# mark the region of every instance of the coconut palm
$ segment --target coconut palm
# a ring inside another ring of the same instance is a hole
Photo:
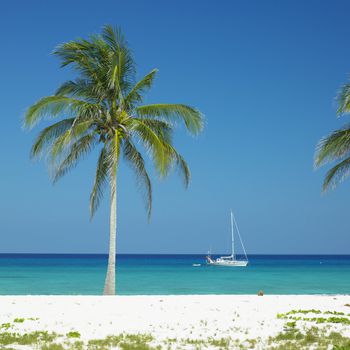
[[[323,185],[323,190],[325,191],[330,188],[333,188],[348,177],[350,170],[350,125],[348,124],[325,137],[321,139],[316,148],[315,162],[315,166],[318,167],[329,163],[336,162],[338,163],[328,171],[325,177]],[[337,115],[341,116],[350,112],[350,83],[346,83],[342,88],[338,95],[337,100],[338,104]]]
[[[37,158],[44,154],[48,159],[54,183],[71,170],[85,156],[97,147],[99,153],[95,177],[90,198],[90,212],[92,218],[101,202],[106,185],[110,187],[110,235],[108,265],[103,294],[110,295],[115,294],[116,240],[117,222],[117,175],[121,156],[131,165],[144,189],[148,215],[151,215],[152,199],[151,181],[145,166],[145,162],[142,154],[146,151],[151,157],[157,171],[161,177],[166,176],[172,168],[178,167],[187,187],[190,177],[189,168],[182,156],[177,152],[172,143],[172,134],[176,122],[182,121],[189,132],[195,135],[202,131],[203,121],[201,113],[192,107],[182,104],[154,104],[142,105],[143,96],[152,86],[157,70],[153,70],[136,83],[135,76],[135,63],[127,43],[120,31],[109,26],[105,26],[100,34],[91,36],[86,40],[82,39],[71,41],[58,46],[53,52],[62,62],[62,67],[71,66],[77,73],[77,79],[67,81],[60,86],[54,95],[42,98],[28,109],[25,116],[25,127],[31,128],[44,118],[61,118],[57,122],[47,127],[40,132],[32,147],[31,156]],[[137,149],[139,144],[144,145],[143,150]]]

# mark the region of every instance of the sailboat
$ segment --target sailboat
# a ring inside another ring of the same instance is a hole
[[[232,246],[231,255],[229,256],[223,256],[216,259],[212,258],[210,253],[210,251],[206,257],[207,264],[210,265],[219,266],[240,267],[244,267],[248,265],[248,259],[238,227],[236,220],[233,214],[232,209],[231,211],[231,228]],[[242,246],[245,257],[245,259],[243,260],[237,260],[236,257],[235,253],[234,236],[234,224]]]

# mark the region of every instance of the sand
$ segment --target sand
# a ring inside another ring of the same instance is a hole
[[[39,318],[16,324],[19,332],[30,332],[36,330],[43,330],[52,331],[62,334],[72,331],[78,331],[81,335],[81,339],[86,340],[100,338],[125,332],[130,333],[150,333],[158,339],[175,338],[190,338],[195,339],[212,337],[217,338],[230,336],[242,340],[254,338],[266,339],[282,331],[286,321],[276,317],[278,313],[284,313],[294,309],[318,309],[322,311],[334,311],[350,313],[350,296],[291,295],[258,296],[248,295],[189,295],[185,296],[111,296],[107,297],[97,296],[0,296],[0,324],[10,322],[17,318]],[[346,336],[350,336],[350,327],[336,324],[331,326]]]

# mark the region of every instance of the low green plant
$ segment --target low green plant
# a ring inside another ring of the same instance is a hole
[[[225,348],[224,349],[229,347],[230,343],[230,339],[226,338],[222,338],[218,339],[211,338],[209,339],[208,340],[208,344],[211,344],[209,345],[221,348]]]
[[[18,323],[22,323],[26,320],[23,318],[15,318],[13,322]]]
[[[75,331],[71,331],[69,332],[65,335],[69,338],[80,338],[81,336],[81,334],[79,332]]]
[[[285,324],[285,328],[289,329],[287,328],[294,329],[296,326],[296,321],[290,321],[292,322],[288,322]]]
[[[24,345],[29,345],[41,343],[49,343],[57,338],[57,334],[53,333],[49,333],[45,331],[36,331],[29,333],[21,334],[14,332],[4,332],[0,333],[0,345],[9,345],[13,344]]]
[[[41,348],[41,350],[66,350],[62,344],[52,343],[50,344],[44,344]]]
[[[332,311],[326,311],[322,313],[321,310],[311,309],[309,310],[292,310],[286,313],[281,313],[277,314],[277,319],[286,319],[294,321],[301,321],[316,322],[317,324],[328,323],[337,323],[345,325],[350,325],[350,318],[344,316],[350,316],[342,312]],[[296,316],[301,314],[301,315],[312,314],[316,314],[321,316],[319,317],[308,317]],[[325,315],[335,315],[331,317],[322,317]],[[338,316],[343,316],[345,317],[336,317]]]
[[[70,344],[70,350],[81,350],[85,349],[85,345],[83,341],[75,341],[75,342]]]
[[[339,315],[345,315],[345,313],[343,312],[331,311],[328,311],[324,312],[324,314]]]
[[[152,347],[149,343],[155,339],[151,335],[147,334],[122,334],[115,336],[109,336],[103,339],[98,339],[90,340],[87,345],[89,350],[104,350],[117,347],[123,350],[134,350],[132,349],[139,350],[137,349],[144,350],[154,350],[159,348],[157,347]]]
[[[333,350],[350,350],[350,344],[346,345],[341,346],[335,345],[333,348]]]
[[[4,323],[0,325],[0,329],[7,330],[12,327],[11,323]]]

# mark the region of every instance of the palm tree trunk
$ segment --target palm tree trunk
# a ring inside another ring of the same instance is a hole
[[[104,291],[103,294],[106,295],[115,295],[116,291],[115,284],[116,286],[116,275],[115,277],[116,271],[116,241],[117,219],[117,191],[116,187],[117,177],[115,171],[114,177],[111,181],[115,182],[111,184],[111,191],[110,222],[109,252],[108,263],[106,278],[105,281]]]

